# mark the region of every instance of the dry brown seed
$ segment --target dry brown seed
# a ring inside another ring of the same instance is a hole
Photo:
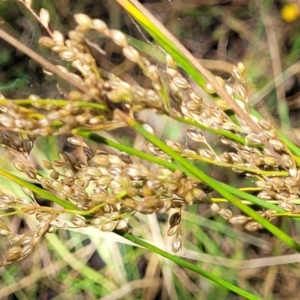
[[[26,167],[25,172],[28,177],[32,179],[36,179],[36,170],[32,167]]]
[[[60,178],[60,173],[54,170],[54,172],[53,170],[50,174],[51,179],[58,180],[59,176]]]
[[[278,205],[281,207],[286,211],[288,212],[292,212],[296,210],[296,208],[294,204],[287,202],[282,202]]]
[[[88,15],[80,13],[81,14],[75,14],[74,17],[77,23],[83,27],[83,28],[87,28],[87,29],[91,27],[93,24],[92,20]]]
[[[22,248],[18,246],[13,246],[9,248],[8,248],[5,255],[7,261],[16,261],[20,259],[21,252]]]
[[[266,131],[270,130],[272,129],[272,125],[267,121],[264,119],[262,119],[258,121],[258,124],[260,128]]]
[[[277,161],[275,157],[271,156],[266,156],[262,159],[264,160],[264,164],[269,166],[273,166],[277,165]]]
[[[258,223],[254,221],[252,221],[248,223],[245,226],[245,228],[249,231],[256,231],[262,228],[262,226]]]
[[[108,30],[108,28],[106,24],[106,23],[99,19],[93,19],[92,22],[92,27],[99,32],[102,33],[106,34]]]
[[[292,157],[286,154],[282,154],[282,159],[283,163],[286,168],[293,168],[294,166],[295,165],[293,160]]]
[[[233,216],[233,217],[229,219],[229,222],[233,224],[236,224],[240,225],[246,223],[250,218],[243,215],[237,215]]]
[[[42,160],[43,167],[47,169],[47,170],[51,170],[52,169],[52,165],[51,162],[50,162],[46,160]]]
[[[84,171],[87,175],[91,176],[98,177],[102,176],[102,173],[99,168],[95,167],[89,167]]]
[[[171,227],[170,227],[167,232],[167,235],[170,236],[171,236],[178,232],[179,228],[179,225],[175,225]]]
[[[14,123],[14,121],[12,117],[8,115],[4,114],[0,114],[0,124],[1,122],[3,126],[6,127],[13,127]]]
[[[201,156],[208,159],[214,160],[216,158],[215,154],[210,151],[211,150],[204,149],[200,149],[199,152],[200,156]]]
[[[81,216],[74,216],[71,221],[73,225],[74,224],[75,226],[82,227],[86,227],[86,219]]]
[[[41,9],[39,14],[42,25],[46,27],[47,29],[50,21],[50,17],[49,13],[46,9],[42,8]]]
[[[132,61],[136,63],[140,62],[140,57],[139,53],[136,49],[131,46],[127,46],[123,48],[123,53],[125,57]]]
[[[205,88],[206,91],[211,94],[215,93],[215,89],[213,87],[211,83],[206,83]]]
[[[284,145],[280,140],[276,139],[269,139],[269,142],[273,147],[276,151],[283,151],[285,149]]]
[[[184,77],[180,76],[177,76],[173,78],[173,81],[175,85],[181,89],[183,89],[184,90],[189,88],[190,86],[186,79]]]
[[[24,246],[24,245],[32,243],[33,239],[32,236],[23,236],[20,241],[20,245]]]
[[[172,243],[172,250],[175,254],[176,253],[182,248],[182,241],[181,237],[178,237],[174,239]]]
[[[224,218],[224,219],[229,220],[232,218],[232,212],[228,209],[222,209],[217,212]]]
[[[219,212],[220,208],[219,207],[216,203],[213,203],[211,206],[211,210],[214,212]]]
[[[28,244],[24,246],[21,251],[21,256],[26,257],[24,256],[28,256],[31,252],[32,254],[32,252],[34,248],[34,246],[30,244]]]
[[[54,30],[53,33],[53,39],[56,43],[58,45],[64,45],[64,38],[61,32]]]
[[[14,161],[13,164],[16,169],[22,172],[24,172],[26,168],[25,164],[20,161]]]
[[[122,220],[120,221],[119,221],[116,227],[117,230],[124,230],[128,229],[126,220]]]
[[[102,226],[101,227],[101,231],[107,232],[111,232],[112,231],[116,228],[117,224],[117,222],[109,222],[107,223]]]
[[[179,224],[181,220],[181,214],[179,212],[175,212],[177,213],[172,214],[169,220],[169,224],[171,227],[175,227],[174,226]]]
[[[168,146],[173,150],[177,152],[181,152],[182,150],[181,144],[179,142],[168,140],[165,141]]]
[[[187,129],[187,135],[193,140],[197,142],[204,142],[206,141],[205,137],[204,137],[202,132],[200,130],[190,129],[191,128]]]
[[[48,37],[44,36],[46,37],[42,37],[39,39],[39,43],[44,46],[48,48],[52,48],[57,45],[56,44],[56,43],[52,38]]]
[[[110,30],[110,36],[115,43],[119,46],[123,47],[127,47],[128,46],[127,42],[127,38],[126,37],[122,32],[118,30],[112,30],[114,29]]]

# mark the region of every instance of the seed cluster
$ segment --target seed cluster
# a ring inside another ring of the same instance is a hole
[[[150,109],[187,124],[186,140],[198,145],[191,150],[187,145],[174,140],[164,140],[168,147],[191,162],[204,162],[242,173],[253,181],[258,189],[257,196],[265,201],[276,200],[279,206],[288,212],[299,213],[299,207],[292,201],[300,196],[299,186],[300,174],[294,158],[269,121],[253,119],[261,130],[259,134],[253,132],[243,119],[229,117],[228,111],[232,109],[227,102],[219,98],[212,83],[207,83],[203,91],[198,92],[181,73],[172,57],[166,54],[166,68],[162,70],[129,44],[125,35],[121,31],[109,29],[102,20],[90,18],[83,14],[74,15],[78,26],[69,32],[67,40],[59,31],[50,32],[48,11],[42,10],[40,20],[51,36],[41,38],[39,42],[58,55],[60,59],[70,64],[71,71],[62,65],[57,67],[87,89],[87,93],[71,89],[63,100],[40,99],[36,94],[24,100],[12,100],[0,99],[0,144],[17,156],[13,163],[16,169],[57,197],[74,205],[78,211],[68,211],[73,215],[72,222],[76,227],[95,226],[104,231],[128,230],[128,218],[136,212],[146,214],[176,210],[170,217],[167,235],[175,237],[171,246],[175,253],[182,248],[180,224],[183,207],[206,200],[206,193],[211,192],[210,188],[201,182],[184,174],[179,170],[173,171],[166,168],[151,166],[151,170],[142,163],[134,163],[129,156],[115,155],[102,150],[93,151],[79,136],[69,134],[75,129],[86,129],[90,131],[107,130],[125,125],[113,113],[115,106],[134,118],[140,110]],[[0,210],[8,213],[12,210],[33,214],[39,223],[37,230],[29,235],[17,235],[11,232],[0,218],[0,235],[9,237],[10,243],[5,256],[1,258],[0,265],[7,265],[20,260],[30,254],[42,236],[52,230],[51,224],[64,210],[40,206],[35,200],[31,191],[24,188],[24,193],[33,200],[17,199],[7,193],[0,193]],[[136,64],[152,84],[151,90],[136,84],[129,84],[113,74],[101,69],[91,53],[86,35],[89,30],[94,30],[120,47],[125,58]],[[69,136],[67,141],[83,155],[63,152],[57,160],[40,162],[44,171],[39,170],[30,155],[37,135],[65,134]],[[215,77],[218,84],[248,113],[247,90],[244,78],[245,68],[241,62],[232,70],[231,82]],[[229,208],[210,202],[212,210],[233,224],[243,225],[249,231],[259,230],[262,226],[245,215],[235,215]],[[148,151],[161,159],[172,162],[171,157],[149,142]],[[268,220],[273,220],[277,213],[269,209],[258,212]],[[215,141],[205,131],[219,135],[223,151],[214,146]],[[144,128],[155,135],[155,130],[145,123]],[[272,148],[263,147],[266,140]]]

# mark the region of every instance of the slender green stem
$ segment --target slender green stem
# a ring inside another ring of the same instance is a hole
[[[33,192],[37,194],[43,198],[47,199],[65,208],[66,209],[74,210],[78,210],[78,208],[73,204],[57,197],[51,193],[32,184],[0,168],[0,175],[1,175],[9,179],[22,186],[26,187]]]
[[[169,253],[154,246],[140,239],[129,233],[125,233],[120,231],[114,231],[114,232],[128,240],[135,243],[140,246],[144,247],[149,250],[162,256],[172,261],[178,265],[188,269],[196,273],[201,275],[225,288],[230,290],[237,294],[246,298],[246,299],[257,300],[261,298],[255,296],[223,279],[219,277],[214,275],[210,272],[204,270],[198,267],[194,264],[188,262],[184,260],[179,257]]]

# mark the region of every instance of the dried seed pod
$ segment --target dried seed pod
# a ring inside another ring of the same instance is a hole
[[[218,212],[218,214],[224,218],[225,220],[229,220],[231,219],[233,215],[231,211],[228,209],[220,209]]]
[[[117,222],[109,222],[107,223],[102,226],[101,227],[101,231],[107,232],[111,232],[112,231],[116,228],[117,224]]]
[[[286,148],[285,147],[282,141],[281,141],[277,139],[269,139],[269,143],[273,146],[274,150],[278,151],[282,151]]]
[[[62,45],[63,47],[64,43],[64,38],[61,32],[60,32],[56,30],[53,31],[53,35],[52,37],[56,44],[57,45]]]
[[[245,226],[246,230],[251,231],[256,231],[260,229],[262,229],[262,225],[254,221],[252,221],[248,223]]]
[[[91,18],[85,14],[79,13],[81,14],[75,14],[74,17],[77,23],[83,27],[81,28],[85,28],[88,29],[92,27],[94,25]]]
[[[48,28],[49,23],[50,21],[50,17],[49,13],[46,9],[42,8],[41,9],[39,14],[41,22],[44,27]]]
[[[108,32],[108,28],[106,24],[106,23],[99,19],[93,19],[92,22],[92,28],[96,30],[101,33],[106,34]]]
[[[193,140],[197,142],[205,142],[206,140],[203,134],[200,130],[192,129],[187,129],[187,135]]]
[[[172,243],[172,250],[175,254],[176,253],[182,248],[182,241],[181,237],[178,237],[174,239]]]
[[[182,150],[181,144],[179,142],[168,140],[165,141],[168,146],[173,150],[177,152],[181,152]]]
[[[251,219],[251,218],[248,217],[243,215],[236,215],[232,217],[229,220],[230,223],[235,224],[241,225],[245,223]]]
[[[48,48],[52,48],[56,46],[56,43],[52,38],[44,36],[45,37],[41,37],[39,40],[39,43],[44,46]]]
[[[86,227],[86,219],[81,216],[74,216],[71,221],[75,226],[80,227]]]
[[[123,48],[123,53],[125,57],[132,61],[136,63],[139,63],[140,61],[140,57],[139,53],[136,49],[131,46],[127,46]]]
[[[177,213],[172,214],[169,220],[169,225],[172,227],[179,224],[181,220],[181,214],[179,212],[175,212]]]
[[[210,208],[211,208],[212,211],[216,213],[219,212],[220,208],[219,207],[216,203],[213,203]]]
[[[126,37],[121,31],[117,30],[110,30],[109,33],[110,31],[110,36],[111,38],[115,43],[116,44],[121,47],[126,47],[128,46],[127,42],[127,38]]]
[[[179,224],[177,225],[175,225],[169,228],[167,232],[167,235],[170,236],[171,236],[178,232],[179,228]]]
[[[288,212],[292,212],[297,210],[295,205],[291,203],[287,202],[281,202],[279,205],[279,207],[283,208],[284,210]]]
[[[25,164],[20,161],[14,161],[13,164],[16,169],[22,172],[24,172],[26,168]]]
[[[184,77],[180,76],[177,76],[173,78],[173,82],[179,89],[183,89],[184,90],[189,88],[190,86],[186,79]]]

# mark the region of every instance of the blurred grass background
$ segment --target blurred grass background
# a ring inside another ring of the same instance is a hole
[[[226,70],[226,64],[241,61],[246,65],[250,102],[263,114],[284,129],[286,134],[298,143],[299,112],[300,106],[300,19],[297,15],[293,21],[291,15],[282,13],[289,1],[220,0],[156,1],[140,1],[199,59],[216,74],[230,80],[230,76]],[[184,299],[238,299],[235,295],[190,272],[140,248],[125,243],[113,234],[103,233],[94,228],[75,230],[60,229],[54,234],[48,234],[33,255],[17,265],[0,269],[0,299]],[[298,288],[300,281],[299,263],[300,256],[281,244],[264,230],[249,234],[237,226],[231,226],[222,219],[213,215],[206,205],[196,205],[188,208],[183,215],[182,234],[186,250],[178,253],[200,267],[217,275],[265,299],[298,299]],[[33,1],[33,9],[38,12],[42,6],[49,11],[51,16],[50,28],[65,34],[76,25],[72,14],[85,13],[92,17],[104,20],[110,28],[121,29],[127,34],[152,46],[153,41],[114,1],[96,0],[58,0],[48,1]],[[57,83],[55,78],[46,76],[38,65],[0,39],[0,91],[6,98],[23,98],[35,93],[43,97],[60,97],[63,92],[63,84]],[[19,1],[0,1],[0,26],[56,64],[60,63],[59,59],[38,44],[39,37],[46,34]],[[89,38],[98,44],[106,51],[106,55],[95,54],[101,67],[114,72],[129,82],[135,81],[144,86],[149,84],[135,66],[123,60],[117,47],[110,42],[93,35]],[[137,216],[130,221],[134,234],[170,251],[171,240],[166,235],[168,214]],[[32,219],[16,217],[8,222],[12,231],[23,232],[35,228]],[[276,225],[294,237],[299,235],[300,226],[287,218]],[[35,155],[38,161],[54,155],[58,141],[48,145],[48,153],[36,150]],[[180,127],[170,133],[164,122],[157,124],[160,133],[180,137]],[[118,137],[127,143],[138,142],[134,136],[129,137],[122,131]],[[19,194],[16,187],[3,182],[1,177],[2,187]],[[5,158],[10,159],[7,153],[1,150]],[[300,3],[295,0],[294,4],[300,7]],[[215,67],[214,60],[219,61]],[[288,114],[282,113],[287,109]]]

